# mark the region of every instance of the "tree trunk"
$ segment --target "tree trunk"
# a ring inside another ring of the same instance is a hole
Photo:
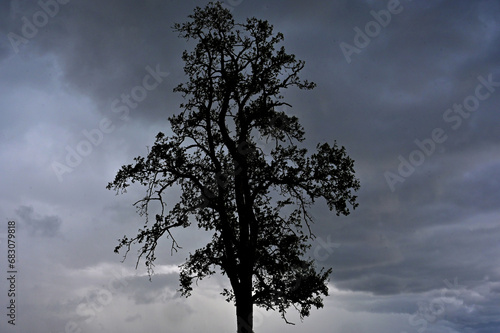
[[[251,294],[251,289],[249,295],[240,295],[240,298],[236,300],[237,329],[237,333],[253,333],[253,304]]]
[[[249,273],[248,271],[240,275],[241,279],[238,288],[237,292],[235,292],[236,309],[237,321],[237,333],[253,333],[253,309],[252,286],[252,277],[251,270]]]

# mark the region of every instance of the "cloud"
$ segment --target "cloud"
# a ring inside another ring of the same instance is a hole
[[[47,215],[43,216],[36,214],[32,206],[20,206],[16,211],[17,215],[23,220],[24,224],[30,235],[36,236],[47,237],[49,238],[54,237],[60,234],[60,229],[62,222],[61,218],[56,215]]]
[[[318,83],[317,89],[305,92],[290,90],[284,94],[294,107],[286,110],[298,116],[305,127],[308,148],[320,142],[337,140],[355,160],[355,169],[361,180],[360,207],[347,217],[336,217],[318,200],[311,213],[317,218],[312,230],[319,238],[312,243],[311,254],[319,266],[333,267],[331,296],[325,302],[325,309],[289,331],[366,331],[417,332],[419,328],[408,321],[420,311],[427,323],[426,332],[497,332],[499,327],[500,262],[498,258],[500,232],[498,200],[500,193],[500,142],[499,121],[500,89],[492,93],[455,131],[443,119],[444,112],[474,93],[480,75],[500,82],[500,2],[483,0],[400,1],[405,10],[391,18],[391,22],[347,63],[339,43],[354,43],[355,29],[374,19],[370,12],[387,9],[388,1],[350,0],[334,1],[226,1],[239,21],[251,15],[266,19],[285,35],[284,48],[306,62],[303,77]],[[158,131],[168,131],[167,117],[178,112],[182,98],[171,89],[186,79],[182,69],[182,51],[193,46],[172,32],[172,23],[185,21],[195,5],[204,6],[209,0],[183,1],[68,1],[16,54],[7,36],[10,31],[21,35],[24,16],[30,19],[41,8],[37,1],[0,1],[0,82],[0,148],[2,181],[0,214],[11,219],[19,218],[19,229],[27,232],[22,246],[25,274],[19,285],[36,298],[22,299],[26,331],[63,331],[68,320],[85,321],[75,311],[82,302],[90,306],[99,302],[99,290],[116,290],[112,303],[94,316],[91,324],[79,326],[87,332],[103,329],[127,332],[141,329],[155,331],[169,323],[176,332],[225,327],[224,318],[234,310],[217,295],[225,277],[215,277],[195,290],[190,300],[178,299],[176,265],[195,249],[209,241],[212,235],[191,228],[175,234],[184,249],[172,257],[168,240],[159,245],[157,273],[150,283],[141,262],[138,271],[134,270],[137,246],[132,249],[126,262],[112,252],[118,238],[135,233],[144,222],[131,205],[145,193],[139,186],[118,197],[104,189],[121,165],[130,163],[135,156],[146,154]],[[60,184],[50,166],[53,161],[66,162],[67,147],[75,149],[105,116],[113,120],[117,130],[108,134]],[[406,158],[438,127],[443,127],[448,138],[392,192],[384,178],[384,172],[397,170],[400,156]],[[162,71],[172,73],[130,113],[130,122],[120,121],[110,105],[144,81],[146,65],[153,68],[158,64]],[[283,329],[282,321],[262,312],[258,315],[263,333]],[[446,311],[437,321],[430,321],[429,306],[443,301]],[[456,277],[459,286],[455,295],[444,281],[454,283]],[[175,202],[179,194],[174,190],[168,194]]]

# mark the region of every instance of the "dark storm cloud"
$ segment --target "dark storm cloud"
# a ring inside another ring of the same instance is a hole
[[[173,23],[185,18],[191,10],[191,5],[183,4],[184,9],[180,9],[180,3],[171,1],[158,2],[150,1],[143,2],[131,1],[88,1],[82,2],[72,1],[64,5],[60,5],[60,10],[27,44],[20,47],[20,56],[25,52],[34,51],[40,54],[50,53],[56,55],[63,70],[65,79],[70,87],[91,96],[103,114],[109,114],[111,102],[123,93],[130,93],[131,88],[141,83],[146,73],[145,67],[159,65],[163,71],[181,70],[180,56],[182,51],[175,46],[179,44],[176,34],[172,32]],[[149,96],[140,106],[141,115],[135,118],[161,117],[165,119],[168,109],[164,95],[171,92],[173,83],[162,85],[155,96]],[[10,18],[10,27],[18,25],[18,35],[23,25],[21,16],[29,17],[41,9],[38,5],[33,4],[18,10],[19,14]]]
[[[469,60],[471,54],[479,59],[488,56],[486,52],[494,39],[490,32],[488,37],[483,35],[484,29],[480,21],[482,13],[472,10],[464,11],[449,5],[438,11],[434,8],[426,8],[419,3],[401,2],[405,8],[399,15],[393,17],[391,23],[358,54],[354,54],[352,63],[347,65],[338,44],[342,41],[352,44],[355,33],[352,29],[356,26],[361,27],[372,19],[369,13],[372,8],[368,6],[350,15],[348,20],[332,23],[331,31],[343,31],[331,53],[312,65],[321,68],[330,67],[336,75],[329,76],[318,88],[335,97],[336,110],[325,110],[332,119],[324,124],[340,137],[357,136],[350,145],[365,158],[388,158],[391,152],[404,152],[414,139],[429,136],[431,129],[443,125],[442,113],[453,104],[461,102],[473,89],[478,75],[488,75],[492,68],[483,64],[471,72]],[[358,128],[357,132],[345,133],[346,128]],[[460,29],[459,21],[467,23],[466,29]],[[364,125],[359,123],[358,119],[371,119]],[[368,144],[376,138],[377,145]]]
[[[62,221],[60,217],[56,215],[48,215],[42,216],[34,211],[33,207],[29,206],[20,206],[16,211],[17,215],[22,219],[26,228],[31,235],[46,237],[54,237],[59,234],[60,228]]]
[[[242,1],[226,1],[239,22],[250,15],[266,19],[285,35],[284,48],[307,62],[302,76],[319,84],[315,90],[304,92],[291,90],[285,94],[293,106],[289,111],[297,115],[306,127],[307,145],[312,148],[318,141],[339,142],[355,160],[355,166],[362,185],[359,195],[360,206],[348,217],[335,217],[321,203],[312,210],[316,220],[312,231],[319,237],[312,244],[310,254],[320,266],[333,267],[331,282],[340,292],[338,305],[356,313],[417,314],[426,322],[428,332],[437,332],[443,324],[453,332],[497,332],[500,277],[498,255],[500,234],[498,200],[500,193],[499,113],[500,87],[494,86],[487,99],[481,100],[477,109],[461,119],[456,129],[443,118],[447,111],[474,95],[481,77],[500,83],[500,3],[496,1],[400,1],[401,11],[348,61],[339,44],[355,45],[356,27],[364,30],[367,23],[376,19],[370,11],[383,12],[391,1]],[[119,166],[130,162],[135,153],[144,154],[158,128],[168,128],[165,118],[179,110],[180,96],[171,92],[173,87],[186,80],[182,68],[181,53],[192,46],[172,32],[172,24],[185,21],[195,5],[203,6],[209,1],[72,1],[60,6],[59,12],[15,53],[7,34],[12,32],[22,36],[23,16],[31,20],[41,7],[35,1],[0,1],[0,64],[4,64],[0,85],[4,91],[2,121],[2,145],[12,144],[3,156],[24,166],[4,169],[10,179],[30,179],[16,182],[16,198],[27,198],[50,206],[67,207],[60,215],[39,215],[31,206],[15,204],[21,225],[32,236],[52,237],[61,234],[62,220],[73,225],[64,236],[72,241],[53,259],[71,271],[93,265],[98,257],[106,262],[122,258],[111,254],[116,239],[126,231],[133,233],[141,223],[129,205],[144,192],[134,190],[120,199],[102,193]],[[85,139],[81,130],[88,130],[104,117],[117,118],[110,105],[142,83],[149,66],[170,73],[130,114],[132,120],[108,135],[74,171],[64,175],[64,183],[49,183],[40,167],[31,165],[32,158],[14,155],[21,146],[28,157],[40,150],[39,156],[57,156],[57,161],[64,161],[65,147]],[[137,309],[162,302],[160,296],[170,305],[176,298],[177,278],[175,273],[153,276],[152,284],[143,276],[126,279],[128,285],[123,292]],[[423,155],[425,160],[391,189],[383,173],[389,171],[398,174],[401,158],[409,160],[412,153],[421,149],[414,140],[429,142],[434,129],[441,128],[447,138]],[[174,264],[207,236],[183,232],[179,237],[187,250],[161,263]],[[131,312],[122,317],[130,324],[151,319],[143,312]],[[41,123],[59,125],[58,135]],[[76,308],[82,297],[73,295],[71,307]],[[136,259],[132,256],[123,265],[133,267]],[[89,103],[76,108],[74,104],[85,99]],[[191,314],[194,309],[186,307],[181,310]],[[43,133],[53,139],[45,143]],[[421,328],[410,325],[408,332]]]
[[[486,233],[473,235],[469,230],[454,230],[453,225],[465,217],[474,218],[470,223],[481,223],[478,212],[496,208],[498,186],[495,182],[497,166],[477,170],[470,164],[471,169],[456,173],[466,161],[467,154],[479,164],[488,163],[488,155],[475,154],[485,143],[498,142],[498,137],[491,124],[497,123],[498,113],[495,108],[500,94],[494,93],[471,118],[464,121],[461,131],[452,131],[442,120],[443,113],[455,103],[462,103],[467,96],[473,93],[479,76],[498,72],[498,58],[492,61],[490,51],[498,37],[498,30],[490,31],[484,22],[489,15],[484,3],[463,2],[454,7],[448,2],[442,2],[429,8],[417,3],[410,5],[375,39],[359,55],[355,54],[352,63],[343,69],[344,78],[332,78],[332,91],[336,88],[333,83],[342,82],[348,98],[335,101],[348,112],[338,120],[338,113],[331,113],[332,122],[326,122],[325,127],[336,128],[333,132],[349,138],[344,132],[346,128],[358,128],[351,134],[358,139],[348,141],[361,164],[366,160],[393,161],[394,168],[398,166],[398,155],[408,156],[415,148],[414,140],[428,138],[435,127],[444,127],[450,138],[444,145],[436,148],[436,152],[399,187],[394,195],[384,195],[384,185],[365,184],[369,190],[360,196],[361,211],[353,214],[354,218],[346,229],[329,231],[338,234],[334,239],[341,245],[332,256],[332,266],[339,285],[347,288],[385,294],[407,291],[421,291],[436,288],[445,276],[460,275],[469,281],[480,278],[485,271],[464,273],[463,267],[481,261],[481,255],[474,256],[478,246],[488,249],[496,248],[494,241],[498,236],[495,228],[489,238]],[[410,237],[414,233],[436,225],[450,225],[447,238],[443,233],[430,240]],[[365,7],[358,17],[351,15],[351,27],[369,22],[369,7]],[[367,241],[368,235],[378,235],[389,239],[390,243]],[[342,40],[352,43],[354,32],[347,30]],[[459,150],[463,159],[451,161],[448,156]],[[490,240],[481,245],[471,240],[477,238]],[[486,131],[477,131],[477,122],[483,123]],[[371,120],[363,128],[360,119]],[[493,273],[490,263],[486,263],[488,273]],[[384,213],[384,206],[388,206],[390,214]],[[330,233],[325,226],[322,234]],[[462,260],[453,260],[458,255]]]

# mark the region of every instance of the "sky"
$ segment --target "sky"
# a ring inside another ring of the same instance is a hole
[[[314,311],[302,323],[291,309],[289,319],[297,324],[290,327],[277,314],[255,308],[255,332],[300,332],[485,333],[500,332],[500,130],[500,1],[496,0],[373,0],[299,1],[223,0],[238,22],[252,16],[267,20],[285,36],[284,47],[307,63],[300,77],[316,82],[314,91],[291,90],[284,96],[293,107],[284,111],[297,116],[306,130],[306,145],[337,141],[355,161],[356,176],[360,179],[359,207],[347,217],[337,217],[320,201],[312,210],[316,239],[312,243],[310,255],[320,266],[333,269],[324,308]],[[218,293],[229,283],[220,275],[201,281],[189,299],[178,295],[178,267],[192,251],[204,244],[210,235],[197,229],[180,230],[175,235],[182,249],[171,255],[168,239],[159,246],[156,270],[150,282],[142,261],[136,270],[135,247],[126,260],[112,252],[122,235],[133,235],[143,223],[132,204],[144,194],[144,189],[136,186],[122,196],[105,189],[121,166],[146,153],[159,131],[169,132],[167,118],[179,112],[183,97],[171,90],[185,80],[181,52],[193,46],[172,32],[173,23],[183,23],[196,6],[205,6],[209,1],[109,0],[0,0],[0,278],[0,331],[25,333],[102,332],[116,333],[149,332],[235,332],[235,309]],[[8,267],[8,246],[15,247],[15,273]],[[11,300],[15,302],[14,319],[9,317]]]

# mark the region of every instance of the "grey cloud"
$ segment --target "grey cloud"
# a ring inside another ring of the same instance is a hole
[[[35,213],[33,207],[29,206],[20,206],[16,211],[17,215],[22,219],[25,224],[26,228],[31,235],[46,237],[55,237],[60,233],[60,229],[62,222],[61,217],[54,215],[48,215],[42,216]]]
[[[291,91],[285,95],[294,107],[287,111],[295,113],[306,126],[307,146],[312,148],[318,141],[339,142],[355,160],[355,168],[362,181],[358,208],[348,217],[335,217],[320,203],[311,211],[317,220],[312,229],[316,235],[339,246],[319,250],[318,266],[333,267],[331,282],[339,291],[338,302],[332,297],[327,300],[365,320],[382,312],[387,320],[415,314],[419,305],[438,300],[448,281],[458,279],[460,294],[450,294],[444,316],[429,325],[427,331],[474,332],[498,332],[498,239],[499,155],[500,135],[498,130],[500,90],[496,91],[454,131],[443,119],[444,112],[474,93],[480,75],[500,82],[499,3],[495,1],[400,1],[405,10],[393,16],[390,23],[348,64],[339,46],[340,42],[353,43],[355,26],[362,28],[373,18],[369,11],[386,9],[388,1],[243,1],[232,10],[239,21],[251,15],[267,19],[285,35],[285,49],[306,61],[303,77],[318,83],[317,89],[306,92]],[[182,70],[181,52],[191,46],[171,31],[174,22],[183,22],[196,4],[202,6],[209,1],[88,1],[71,1],[15,54],[7,37],[0,39],[1,109],[2,159],[13,162],[0,167],[6,178],[0,210],[18,218],[28,237],[41,241],[22,251],[47,254],[55,271],[60,265],[71,271],[93,266],[97,262],[118,263],[122,256],[111,253],[118,237],[135,232],[143,223],[130,204],[144,193],[139,187],[118,198],[103,188],[121,165],[128,163],[138,154],[144,155],[158,130],[168,130],[167,117],[176,112],[182,100],[171,88],[186,79]],[[131,324],[151,319],[142,309],[151,306],[176,305],[177,274],[156,275],[150,284],[146,276],[127,278],[123,294],[135,308],[124,316]],[[117,126],[60,184],[49,166],[52,160],[64,161],[67,145],[73,147],[84,138],[81,130],[95,128],[101,118],[110,117]],[[397,172],[400,155],[406,159],[417,147],[414,140],[425,140],[437,127],[443,128],[448,138],[392,192],[383,176],[385,171]],[[148,65],[171,73],[137,108],[130,111],[131,122],[123,123],[111,109],[111,102],[141,83]],[[30,17],[40,8],[36,1],[4,1],[0,3],[0,34],[5,37],[10,32],[20,33],[22,16]],[[175,234],[186,251],[170,257],[167,241],[162,263],[178,262],[210,236],[192,231]],[[44,317],[78,305],[79,299],[64,304],[67,295],[53,295]],[[44,277],[42,265],[32,265],[32,271],[40,270],[38,287],[64,285],[65,281]],[[42,293],[26,311],[26,318],[44,304]],[[197,311],[196,306],[180,308],[167,319]],[[36,214],[46,207],[58,207],[57,215]],[[123,266],[135,266],[135,248]],[[64,322],[55,319],[46,330],[64,327]],[[76,275],[71,282],[84,287],[86,282]],[[311,257],[320,243],[312,242]],[[417,330],[408,323],[406,331]],[[68,319],[76,314],[64,312]],[[207,293],[203,288],[194,292]]]

